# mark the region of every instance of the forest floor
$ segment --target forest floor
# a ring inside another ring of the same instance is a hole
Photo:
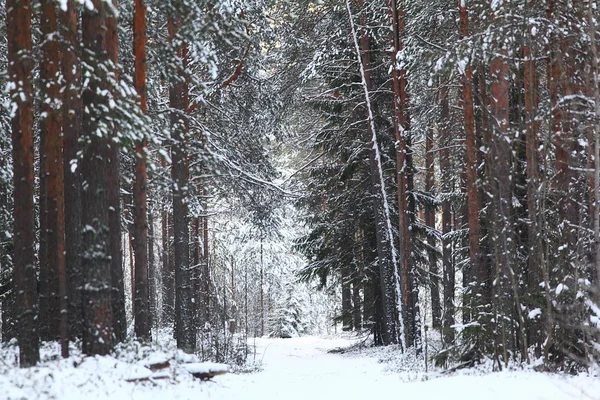
[[[142,368],[137,360],[140,352],[113,357],[83,358],[77,355],[64,360],[58,358],[58,347],[46,346],[42,352],[43,360],[39,367],[28,369],[15,368],[15,347],[0,349],[0,399],[71,399],[75,400],[110,399],[168,399],[259,400],[378,399],[391,398],[416,399],[474,399],[507,400],[600,399],[600,379],[587,376],[567,376],[516,370],[494,373],[466,370],[447,376],[435,371],[426,373],[415,363],[391,354],[391,349],[358,349],[343,354],[327,352],[333,349],[350,346],[356,339],[306,337],[290,339],[256,339],[256,358],[261,361],[263,369],[259,372],[218,376],[211,381],[202,382],[184,373],[175,371],[175,379],[152,382],[130,383],[125,380],[140,374]]]

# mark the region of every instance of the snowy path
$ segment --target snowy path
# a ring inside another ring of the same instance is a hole
[[[351,345],[351,340],[311,338],[291,339],[257,339],[257,359],[263,359],[264,371],[250,374],[229,374],[217,377],[212,382],[201,382],[186,374],[177,374],[177,384],[170,381],[160,381],[137,384],[127,383],[126,379],[139,374],[139,370],[144,368],[109,357],[102,357],[59,359],[57,344],[55,351],[57,360],[29,369],[11,368],[7,361],[17,355],[6,352],[4,362],[0,357],[0,400],[174,400],[338,400],[385,400],[389,399],[410,400],[521,400],[537,400],[600,399],[600,379],[583,376],[570,377],[521,371],[511,371],[485,375],[457,375],[415,382],[415,376],[424,376],[416,371],[401,373],[390,373],[385,370],[386,366],[367,354],[377,354],[380,350],[350,355],[328,354],[326,350]]]
[[[329,354],[325,350],[341,346],[346,346],[351,342],[340,339],[299,338],[293,339],[258,340],[258,348],[264,350],[264,371],[254,374],[217,377],[208,391],[212,395],[208,398],[265,400],[370,399],[442,399],[513,400],[522,399],[527,400],[600,399],[600,381],[585,377],[568,378],[529,372],[506,372],[481,376],[469,376],[463,375],[433,379],[422,382],[408,382],[399,375],[384,372],[384,367],[375,358]]]

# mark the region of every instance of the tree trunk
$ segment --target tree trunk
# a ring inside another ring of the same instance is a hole
[[[169,223],[171,219],[167,208],[166,201],[163,200],[162,209],[161,224],[162,230],[161,234],[162,242],[162,268],[161,272],[162,276],[162,326],[165,327],[170,325],[174,322],[173,318],[174,308],[174,295],[172,261],[170,255],[170,234]]]
[[[264,275],[263,252],[263,246],[262,239],[261,237],[260,248],[260,307],[261,329],[261,337],[264,336],[264,279]]]
[[[542,241],[538,227],[539,214],[538,207],[539,166],[538,155],[539,142],[538,137],[539,123],[536,118],[538,111],[538,88],[540,84],[536,69],[536,64],[534,60],[530,46],[526,45],[523,49],[524,67],[525,122],[526,126],[527,199],[528,223],[528,247],[529,253],[528,264],[527,283],[530,299],[529,306],[542,308],[544,299],[539,286],[543,280],[541,263]],[[543,342],[543,328],[541,324],[541,319],[533,319],[530,323],[528,332],[529,340],[535,347],[535,353],[536,357],[541,357],[541,346]]]
[[[492,58],[490,65],[491,95],[491,114],[495,120],[492,125],[491,172],[490,177],[493,183],[492,192],[494,219],[492,234],[496,278],[495,293],[497,301],[496,322],[502,349],[504,362],[508,364],[508,351],[514,349],[513,327],[506,320],[512,320],[511,316],[514,304],[511,287],[513,283],[515,242],[511,214],[512,198],[511,183],[512,161],[512,151],[509,133],[509,94],[508,67],[504,60],[502,55],[497,55]],[[503,47],[502,43],[496,46]]]
[[[209,238],[208,217],[206,214],[202,219],[202,229],[203,231],[202,236],[203,240],[202,261],[202,277],[203,288],[202,292],[203,300],[202,304],[203,306],[203,310],[204,322],[210,322],[211,290],[211,285],[209,255]],[[207,203],[205,200],[204,205],[204,212],[207,213]],[[206,197],[206,190],[204,190],[204,194]]]
[[[106,64],[108,60],[106,34],[107,22],[105,4],[100,0],[93,0],[93,11],[84,6],[82,21],[83,62],[90,68],[91,77],[89,83],[84,89],[82,95],[83,108],[89,111],[83,114],[82,131],[87,142],[84,150],[81,165],[82,189],[82,204],[87,205],[83,207],[82,218],[83,233],[82,242],[82,266],[84,277],[84,283],[82,292],[83,302],[84,324],[82,350],[85,355],[104,355],[111,352],[113,345],[113,318],[111,302],[111,293],[113,286],[111,278],[111,249],[109,241],[114,234],[109,227],[109,186],[111,182],[107,173],[111,163],[110,137],[101,131],[101,123],[107,119],[102,110],[108,105],[102,92],[106,90]]]
[[[65,89],[63,93],[62,119],[63,125],[63,140],[64,144],[63,155],[64,191],[64,209],[69,211],[65,213],[65,263],[68,280],[68,292],[69,306],[68,310],[69,328],[72,338],[81,338],[83,317],[81,296],[82,278],[82,272],[80,264],[81,208],[81,196],[80,169],[77,165],[81,124],[81,101],[79,93],[80,75],[81,76],[78,53],[79,46],[78,31],[78,19],[77,4],[75,0],[68,0],[66,11],[59,11],[60,22],[62,29],[62,39],[60,49],[60,56],[62,60],[61,70]]]
[[[44,139],[45,148],[41,150],[46,156],[46,168],[45,172],[46,186],[45,194],[46,214],[46,231],[41,233],[46,235],[46,261],[42,264],[46,269],[45,274],[47,278],[40,287],[40,294],[44,288],[45,297],[40,296],[40,310],[45,310],[47,313],[44,319],[46,323],[44,340],[57,340],[62,338],[62,350],[63,356],[68,357],[68,319],[66,298],[67,294],[67,277],[65,268],[64,201],[63,142],[61,129],[62,117],[59,106],[60,102],[59,69],[59,44],[56,36],[58,32],[57,25],[56,3],[52,0],[41,0],[42,11],[40,28],[42,32],[41,61],[40,69],[41,81],[41,91],[43,99],[41,109],[40,134]],[[42,300],[47,304],[43,307]]]
[[[6,7],[7,12],[8,68],[9,81],[13,83],[9,93],[14,109],[11,120],[13,155],[14,210],[14,253],[13,282],[16,295],[16,306],[15,321],[18,337],[21,367],[34,366],[39,360],[38,317],[38,302],[34,253],[35,234],[34,229],[33,136],[33,75],[31,25],[31,4],[29,0],[7,0]]]
[[[436,249],[437,244],[436,235],[435,218],[436,208],[435,204],[428,204],[425,209],[425,223],[429,230],[427,234],[428,257],[431,287],[432,325],[434,329],[441,327],[441,309],[439,287],[439,278],[438,259]],[[434,193],[434,155],[433,151],[434,133],[434,129],[429,129],[427,133],[426,142],[425,171],[426,169],[425,186],[425,191],[430,197],[433,203]]]
[[[598,202],[600,198],[600,91],[599,87],[600,83],[599,56],[597,48],[596,33],[596,25],[592,8],[591,1],[588,6],[588,17],[592,50],[593,84],[593,92],[595,103],[594,111],[595,117],[594,132],[595,130],[595,139],[593,144],[594,148],[594,185],[593,190],[595,202],[594,207],[595,211],[593,220],[594,240],[594,245],[595,271],[597,275],[596,290],[596,299],[600,298],[600,292],[598,282],[600,282],[600,216]]]
[[[469,239],[469,254],[472,274],[476,277],[481,277],[483,265],[482,264],[480,246],[481,238],[479,222],[479,212],[480,208],[477,190],[477,146],[475,134],[475,125],[472,84],[473,80],[473,72],[471,64],[469,62],[465,67],[462,77],[463,81],[463,104],[465,135],[466,157],[466,174],[467,192]],[[459,0],[460,28],[462,39],[469,37],[469,24],[467,7],[465,1]],[[472,307],[477,309],[479,298],[477,289],[479,286],[478,281],[471,290]]]
[[[452,253],[452,240],[449,236],[452,231],[452,216],[451,203],[449,198],[452,191],[450,155],[449,147],[451,143],[449,127],[449,108],[448,89],[447,82],[443,81],[440,86],[441,119],[440,126],[440,168],[444,177],[442,181],[443,200],[442,205],[442,254],[444,297],[444,314],[443,323],[444,333],[443,337],[446,345],[451,345],[454,341],[454,331],[452,327],[455,322],[455,308],[454,304],[455,280],[455,274]]]
[[[385,182],[383,174],[381,156],[371,101],[372,83],[371,78],[370,41],[368,35],[363,35],[359,40],[354,23],[349,0],[346,0],[346,7],[359,68],[366,107],[370,140],[369,163],[375,213],[375,226],[380,274],[382,313],[382,325],[381,329],[383,344],[397,343],[399,335],[402,347],[406,348],[407,343],[402,306],[402,292],[399,282],[397,255],[392,229],[392,225]],[[398,329],[396,325],[396,312],[398,316]],[[394,310],[394,300],[398,310]]]
[[[362,304],[360,292],[361,287],[364,287],[363,280],[362,265],[355,271],[352,286],[352,317],[353,329],[356,331],[360,331],[362,328],[362,312],[361,308]]]
[[[176,111],[171,113],[171,128],[173,141],[172,152],[173,208],[174,230],[175,292],[175,335],[178,347],[186,351],[193,351],[196,346],[195,328],[193,324],[193,284],[190,278],[191,273],[189,259],[189,241],[187,193],[189,178],[187,151],[187,122],[181,115],[187,113],[188,107],[188,86],[185,80],[185,69],[187,54],[187,48],[185,44],[177,46],[177,56],[180,63],[176,77],[172,77],[169,93],[170,107]],[[174,44],[180,25],[179,15],[170,14],[168,24],[170,41]],[[171,12],[181,12],[181,10]]]
[[[194,310],[194,320],[196,325],[198,326],[202,323],[201,316],[201,309],[202,305],[200,300],[201,296],[201,268],[200,235],[201,217],[195,217],[193,222],[192,231],[192,242],[193,250],[192,248],[193,264],[192,268],[193,282]]]
[[[158,328],[157,321],[157,281],[155,253],[155,235],[154,218],[151,210],[148,214],[148,279],[149,283],[148,287],[149,293],[149,316],[150,334],[152,328]]]
[[[147,146],[146,139],[142,139],[136,146],[135,178],[134,193],[134,218],[135,231],[134,240],[135,262],[135,331],[136,337],[145,340],[150,339],[150,319],[148,305],[149,298],[148,287],[148,246],[147,242],[148,234],[147,211],[147,182],[146,159]],[[143,0],[135,0],[134,17],[133,23],[135,70],[134,82],[137,92],[140,97],[140,104],[143,114],[147,112],[146,81],[146,6]]]
[[[347,331],[352,330],[352,295],[350,279],[350,272],[347,266],[343,266],[341,272],[342,299],[342,330]]]
[[[111,260],[111,282],[112,288],[111,299],[113,314],[113,328],[116,341],[121,342],[125,340],[127,331],[127,325],[125,307],[125,298],[123,274],[123,265],[121,243],[121,218],[120,195],[120,167],[119,144],[109,140],[108,162],[106,172],[108,176],[109,234],[109,253]],[[116,16],[117,0],[112,0],[112,7],[106,14],[106,35],[105,39],[109,59],[113,65],[108,69],[112,74],[113,85],[117,85],[119,72],[116,66],[118,62],[118,20]],[[113,129],[113,136],[117,135],[116,125]],[[105,6],[110,7],[111,3],[107,2]]]
[[[39,282],[47,282],[49,278],[48,245],[47,208],[47,157],[46,150],[47,134],[40,135],[38,151],[39,155],[39,165],[38,169],[39,183],[38,191],[39,207],[38,211],[39,227],[39,239],[38,258]],[[38,290],[39,311],[38,324],[39,333],[41,340],[49,340],[49,334],[48,330],[49,322],[49,304],[48,299],[50,295],[50,286],[42,285]]]
[[[408,104],[406,87],[407,82],[405,69],[399,69],[397,57],[399,52],[403,50],[404,24],[404,11],[398,8],[396,0],[390,0],[393,34],[392,72],[393,82],[394,128],[397,146],[396,153],[396,172],[398,191],[399,235],[399,250],[400,278],[402,297],[402,308],[404,316],[404,333],[408,346],[415,345],[420,331],[417,327],[416,299],[413,291],[417,289],[414,285],[415,273],[412,259],[411,226],[411,214],[414,214],[414,204],[410,204],[409,192],[412,188],[412,162],[409,154],[410,128],[406,109]]]

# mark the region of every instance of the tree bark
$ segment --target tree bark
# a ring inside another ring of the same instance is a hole
[[[16,306],[15,321],[19,346],[20,362],[21,367],[35,366],[39,359],[38,319],[38,301],[34,253],[34,188],[33,177],[34,173],[33,126],[33,74],[31,24],[32,5],[29,0],[6,0],[7,19],[6,23],[8,47],[8,73],[11,84],[9,95],[15,110],[11,119],[13,156],[14,212],[14,245],[13,288],[16,294],[15,302]]]
[[[148,274],[149,306],[149,321],[150,329],[158,327],[157,322],[157,276],[156,271],[155,248],[155,235],[154,218],[151,210],[148,214]]]
[[[495,118],[492,127],[491,168],[493,208],[494,212],[492,238],[494,249],[494,260],[496,268],[496,278],[495,293],[497,302],[496,321],[497,327],[505,364],[508,363],[508,351],[514,349],[514,331],[512,325],[507,324],[507,320],[512,320],[511,316],[514,305],[511,287],[514,279],[514,264],[515,240],[511,215],[512,201],[511,179],[512,167],[512,154],[511,141],[509,135],[509,93],[508,66],[503,58],[505,50],[500,49],[498,54],[493,57],[490,64],[491,98],[491,115]],[[499,43],[495,43],[498,48],[504,47]]]
[[[123,273],[123,264],[121,244],[121,217],[120,176],[120,165],[119,145],[114,141],[109,141],[109,161],[107,168],[108,179],[109,229],[109,252],[111,260],[111,281],[112,288],[111,299],[113,314],[113,328],[116,341],[121,342],[126,339],[127,325],[125,307],[125,299]],[[112,8],[106,14],[106,45],[109,59],[112,64],[110,68],[111,79],[115,88],[119,79],[119,72],[117,68],[118,58],[118,19],[116,15],[117,0],[112,0]],[[117,136],[117,127],[113,126],[113,137]],[[111,3],[106,3],[109,8]]]
[[[346,0],[346,8],[351,29],[351,33],[361,76],[361,85],[363,90],[367,112],[368,130],[370,138],[369,161],[372,191],[375,213],[375,228],[377,239],[377,247],[379,263],[381,291],[382,317],[381,335],[384,344],[396,343],[399,338],[403,348],[407,347],[407,340],[402,307],[402,293],[398,271],[397,253],[393,235],[391,219],[384,176],[383,176],[381,156],[371,101],[372,83],[371,79],[370,40],[368,35],[363,35],[359,40],[354,22],[349,0]],[[396,323],[395,313],[398,317],[398,327]],[[364,5],[361,0],[360,5]]]
[[[174,301],[173,272],[171,267],[172,261],[170,255],[170,231],[169,227],[170,217],[166,202],[163,200],[162,208],[161,223],[162,230],[161,234],[162,242],[162,268],[161,272],[162,278],[162,326],[166,327],[174,322],[173,318],[174,308]]]
[[[593,190],[595,202],[594,207],[595,210],[593,219],[595,271],[597,275],[596,290],[596,299],[600,298],[600,292],[598,282],[600,282],[600,215],[598,203],[598,199],[600,199],[600,91],[599,87],[600,83],[599,54],[597,47],[596,30],[596,25],[592,8],[591,1],[588,6],[588,15],[592,52],[592,59],[593,92],[595,103],[594,111],[595,117],[594,132],[595,130],[594,151],[594,183]]]
[[[202,236],[203,240],[202,261],[203,266],[202,275],[203,291],[202,289],[203,301],[202,303],[203,307],[204,322],[209,322],[210,319],[211,294],[209,252],[209,238],[208,217],[206,214],[202,219],[202,229],[203,233]],[[207,203],[205,199],[204,206],[204,212],[207,213]],[[204,196],[208,193],[204,189]]]
[[[430,231],[427,234],[427,238],[429,269],[431,284],[430,292],[431,294],[432,318],[432,327],[435,329],[441,327],[441,309],[439,287],[439,276],[438,260],[436,248],[437,242],[435,233],[436,229],[435,224],[436,205],[430,204],[425,207],[425,223]],[[425,182],[425,192],[430,196],[433,204],[434,192],[434,155],[433,151],[434,133],[434,129],[429,129],[427,133],[426,142],[425,169],[426,173]]]
[[[531,48],[528,44],[523,47],[524,69],[525,120],[526,128],[527,200],[528,222],[528,247],[529,252],[527,282],[531,307],[543,307],[543,299],[539,284],[543,281],[542,266],[542,245],[538,222],[540,218],[538,207],[539,166],[538,155],[539,142],[538,138],[539,124],[537,119],[538,107],[538,89],[540,82]],[[541,351],[543,328],[541,324],[541,319],[533,319],[529,325],[529,342],[535,346],[535,356],[540,357]]]
[[[341,272],[342,299],[342,330],[347,331],[352,330],[352,293],[350,281],[350,272],[347,266],[343,266]]]
[[[404,68],[398,68],[397,54],[403,50],[404,24],[404,9],[399,9],[396,0],[390,0],[393,36],[392,71],[394,115],[394,129],[396,140],[396,174],[398,190],[399,236],[399,263],[402,298],[402,308],[404,315],[404,333],[409,347],[415,345],[421,332],[417,327],[418,321],[415,294],[416,287],[414,284],[415,274],[412,256],[412,247],[411,216],[414,212],[414,206],[411,202],[409,194],[412,187],[412,162],[409,154],[410,130],[409,122],[407,113],[408,97],[406,89],[407,85],[406,72]]]
[[[40,135],[44,137],[45,146],[42,150],[46,157],[45,177],[46,181],[46,231],[41,233],[46,235],[46,261],[42,264],[46,269],[46,279],[41,286],[44,290],[45,296],[40,296],[40,309],[47,312],[44,320],[47,324],[44,330],[46,335],[42,340],[55,340],[62,339],[62,355],[68,357],[67,277],[65,267],[65,232],[63,152],[63,139],[61,130],[62,116],[60,109],[60,96],[59,75],[60,66],[56,4],[53,0],[41,0],[42,11],[41,22],[42,39],[40,72],[41,78],[41,91],[43,98],[41,109]],[[42,306],[42,300],[47,304]]]
[[[464,124],[465,130],[466,162],[466,174],[467,192],[469,239],[469,254],[472,274],[477,277],[482,275],[482,265],[480,245],[481,239],[479,220],[480,205],[477,190],[477,147],[475,133],[475,124],[472,82],[473,84],[473,71],[470,62],[466,64],[464,72],[462,75]],[[462,39],[469,37],[469,29],[468,10],[464,1],[459,0],[460,28]],[[481,298],[477,289],[481,283],[477,282],[471,290],[472,307],[477,308],[478,302]]]
[[[189,105],[188,96],[188,85],[185,77],[186,72],[187,46],[184,44],[180,44],[175,47],[179,64],[176,76],[172,78],[169,94],[170,106],[174,110],[171,114],[171,129],[173,141],[172,151],[173,208],[174,230],[175,286],[175,335],[178,347],[186,351],[193,351],[196,346],[196,333],[193,324],[193,284],[190,279],[191,275],[189,259],[189,233],[188,224],[189,220],[187,200],[188,193],[189,175],[187,151],[187,122],[183,116],[188,110]],[[180,27],[181,10],[171,10],[168,22],[169,37],[173,45]]]
[[[81,101],[79,93],[80,78],[78,25],[78,16],[76,0],[68,0],[66,11],[59,11],[60,22],[62,29],[62,39],[60,49],[60,56],[62,60],[61,70],[64,82],[63,103],[63,146],[64,201],[65,217],[65,266],[68,279],[68,296],[69,306],[68,310],[69,328],[72,338],[82,338],[82,323],[83,319],[81,295],[82,279],[82,272],[80,264],[81,208],[81,194],[80,169],[77,165],[81,124]]]
[[[451,143],[449,128],[449,112],[448,83],[444,80],[439,87],[441,108],[440,120],[440,168],[445,178],[442,181],[442,189],[444,198],[442,202],[442,254],[444,297],[444,314],[443,323],[444,333],[443,337],[446,345],[451,345],[454,341],[454,331],[452,327],[455,322],[455,307],[454,303],[455,281],[455,273],[452,252],[452,239],[449,237],[452,231],[452,206],[449,198],[452,191],[451,180],[450,176],[451,172],[450,155],[449,147]]]
[[[148,278],[148,245],[147,241],[148,235],[147,210],[147,178],[146,161],[147,143],[145,138],[136,144],[135,180],[134,191],[134,218],[135,231],[134,240],[135,262],[135,329],[136,337],[145,340],[150,338]],[[137,92],[140,97],[140,106],[144,115],[147,111],[146,80],[146,6],[144,0],[135,0],[133,30],[134,28],[134,44],[133,48],[135,61],[135,71],[134,82]]]
[[[109,229],[109,187],[111,183],[106,171],[110,168],[111,157],[110,144],[111,140],[104,125],[106,118],[102,110],[106,105],[106,99],[102,93],[106,88],[106,66],[108,59],[106,36],[107,21],[105,6],[103,0],[93,0],[93,10],[84,7],[82,22],[83,61],[90,69],[91,77],[88,85],[84,89],[82,95],[83,108],[89,111],[83,114],[82,129],[86,141],[81,164],[82,188],[82,204],[86,204],[82,213],[82,266],[84,277],[84,283],[82,292],[84,320],[84,325],[82,349],[85,355],[104,355],[111,352],[113,345],[113,312],[111,302],[111,294],[113,287],[111,276],[111,268],[110,237],[115,234]]]

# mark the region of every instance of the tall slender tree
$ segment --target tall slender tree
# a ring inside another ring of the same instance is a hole
[[[113,332],[118,343],[126,338],[127,323],[126,319],[121,238],[121,201],[120,178],[120,153],[117,126],[112,126],[112,132],[113,140],[109,141],[108,153],[109,157],[106,172],[108,176],[108,201],[109,207],[108,211],[109,225],[109,251],[111,266],[111,283],[112,281],[111,303],[113,314]],[[111,90],[116,94],[119,77],[118,60],[118,31],[117,0],[112,0],[105,3],[105,24],[106,28],[105,43],[109,64],[106,84],[110,82]]]
[[[33,176],[34,172],[33,127],[33,68],[31,26],[32,6],[29,0],[7,0],[6,5],[8,52],[9,65],[8,70],[10,86],[10,97],[14,110],[11,120],[13,155],[14,197],[14,248],[13,289],[16,294],[16,311],[15,315],[21,367],[33,366],[39,361],[38,312],[38,301],[34,254],[34,189]]]
[[[79,95],[80,67],[79,62],[78,17],[77,4],[75,0],[69,0],[66,4],[66,10],[59,11],[59,16],[62,40],[60,46],[61,69],[64,85],[62,104],[62,112],[64,195],[65,218],[65,266],[68,279],[68,305],[69,328],[72,337],[81,337],[82,331],[82,310],[81,301],[82,273],[80,265],[79,250],[81,223],[81,199],[80,170],[77,166],[77,162],[81,124],[81,100]]]
[[[189,106],[189,92],[186,75],[187,46],[183,40],[178,34],[182,24],[184,9],[182,2],[175,1],[170,4],[170,12],[168,18],[168,28],[171,44],[176,54],[177,74],[171,78],[169,97],[171,112],[172,159],[173,203],[175,286],[175,336],[178,347],[187,351],[192,351],[196,346],[196,336],[193,324],[193,282],[191,276],[189,257],[189,233],[188,224],[189,220],[188,199],[189,174],[187,148],[187,123],[185,115]]]
[[[111,273],[111,237],[116,233],[110,230],[109,207],[109,186],[113,183],[106,172],[110,167],[112,126],[108,124],[105,115],[107,103],[106,87],[108,56],[106,36],[107,28],[107,11],[105,2],[101,0],[92,0],[92,7],[85,7],[82,16],[82,29],[83,61],[86,68],[85,74],[91,78],[82,93],[82,105],[85,111],[82,122],[82,131],[85,140],[81,164],[82,192],[82,202],[85,206],[82,212],[82,268],[85,283],[82,290],[84,322],[82,348],[85,355],[107,354],[113,349],[113,313],[111,301],[113,289],[113,281]]]
[[[135,308],[135,332],[137,337],[143,339],[149,339],[150,335],[148,279],[148,232],[147,209],[147,178],[146,163],[147,141],[143,137],[136,145],[135,179],[134,192],[134,221],[135,229],[134,240],[135,262],[135,294],[134,298]],[[143,114],[147,112],[146,65],[146,6],[144,0],[136,0],[134,6],[134,19],[133,23],[134,35],[134,46],[135,70],[134,81],[137,92],[140,97],[140,104]]]
[[[466,152],[466,173],[467,195],[468,212],[467,219],[469,230],[469,250],[471,270],[476,282],[472,290],[471,297],[473,301],[472,305],[476,307],[480,298],[478,295],[478,282],[482,277],[482,265],[480,245],[481,239],[479,220],[480,205],[477,190],[477,144],[475,134],[475,118],[473,98],[473,69],[469,60],[462,71],[462,101],[464,117],[465,140]],[[469,19],[467,7],[465,2],[459,0],[460,28],[462,38],[465,39],[469,37]]]
[[[46,208],[45,230],[40,233],[45,236],[46,250],[46,260],[41,266],[45,269],[40,271],[40,277],[45,276],[40,287],[40,307],[46,314],[43,320],[47,325],[40,331],[46,333],[44,340],[55,340],[63,337],[63,355],[68,356],[68,350],[67,278],[65,266],[65,232],[63,153],[63,140],[61,128],[62,122],[59,74],[60,68],[56,1],[52,0],[44,0],[40,3],[42,8],[41,23],[42,38],[40,71],[41,77],[41,92],[43,97],[40,127],[40,135],[44,136],[45,148],[41,149],[46,158],[45,181],[46,187],[44,191]]]

